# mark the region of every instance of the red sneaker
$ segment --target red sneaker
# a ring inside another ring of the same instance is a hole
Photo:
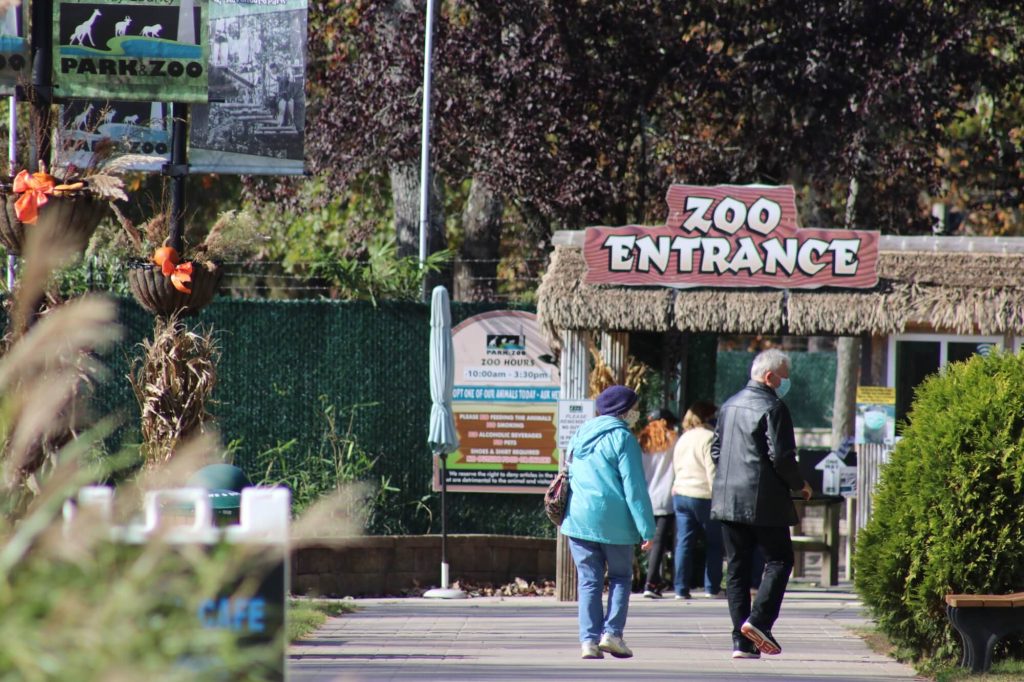
[[[782,650],[780,645],[774,638],[769,630],[762,630],[747,621],[741,627],[741,633],[751,641],[761,653],[768,655],[775,655],[780,654]]]

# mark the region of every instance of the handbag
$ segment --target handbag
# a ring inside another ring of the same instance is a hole
[[[554,525],[560,526],[564,520],[568,507],[571,490],[568,467],[572,460],[572,453],[570,450],[566,464],[566,468],[559,471],[550,483],[544,494],[544,512]]]

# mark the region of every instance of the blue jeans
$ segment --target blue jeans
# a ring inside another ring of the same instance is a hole
[[[578,605],[579,635],[581,642],[597,642],[603,633],[621,637],[626,622],[632,579],[633,546],[602,543],[567,537],[570,549],[578,575]],[[602,598],[606,566],[609,583],[609,593],[607,613],[602,609]]]
[[[674,575],[675,591],[677,595],[689,593],[688,577],[691,573],[697,544],[702,533],[705,539],[705,556],[704,587],[707,594],[717,594],[721,591],[722,571],[722,532],[720,522],[710,519],[711,500],[677,495],[673,495],[673,503],[676,515],[676,538]]]

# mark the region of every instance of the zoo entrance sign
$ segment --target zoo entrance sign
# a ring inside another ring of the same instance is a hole
[[[789,186],[735,185],[702,186],[672,185],[667,194],[669,212],[665,226],[590,227],[585,232],[584,255],[587,267],[585,283],[635,286],[702,287],[768,287],[810,289],[819,287],[872,288],[878,283],[877,268],[879,233],[875,231],[799,228],[793,187]]]

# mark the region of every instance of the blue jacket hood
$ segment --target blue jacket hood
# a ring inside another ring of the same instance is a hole
[[[571,445],[574,459],[585,459],[593,452],[598,442],[607,434],[617,429],[627,429],[625,422],[617,417],[611,416],[600,416],[583,423],[572,438]]]

